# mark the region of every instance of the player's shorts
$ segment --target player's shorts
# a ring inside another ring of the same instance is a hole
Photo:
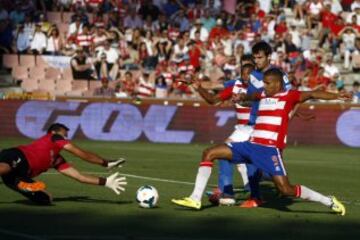
[[[249,140],[250,136],[250,135],[253,131],[253,126],[245,125],[237,125],[236,124],[234,132],[227,138],[232,142],[243,142]]]
[[[269,174],[271,176],[286,176],[286,171],[283,162],[281,153],[279,149],[273,147],[269,147],[256,144],[247,141],[245,142],[235,142],[227,143],[227,145],[232,151],[232,160],[235,164],[244,163],[251,163],[257,167],[265,173]]]
[[[47,205],[51,204],[51,196],[44,191],[39,191],[33,192],[27,191],[17,188],[20,181],[28,183],[32,183],[35,181],[29,177],[29,166],[26,158],[20,150],[16,148],[12,148],[10,149],[5,149],[0,152],[0,162],[9,164],[8,165],[12,168],[11,172],[7,174],[2,176],[3,183],[9,188],[21,194],[35,203],[43,205]]]
[[[12,169],[12,173],[14,173],[19,176],[27,176],[29,172],[29,165],[27,160],[25,156],[22,152],[22,151],[17,148],[12,148],[8,149],[5,149],[0,152],[0,162],[8,164],[11,168]]]

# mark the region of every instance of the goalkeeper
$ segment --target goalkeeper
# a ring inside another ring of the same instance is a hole
[[[120,177],[115,173],[106,178],[82,174],[75,168],[65,161],[65,159],[59,154],[63,149],[84,160],[90,163],[99,165],[111,170],[116,167],[120,167],[126,161],[122,158],[113,161],[109,161],[93,153],[84,150],[71,143],[67,138],[69,129],[64,125],[60,123],[54,123],[48,129],[47,134],[27,145],[23,145],[13,148],[5,149],[0,152],[0,174],[5,185],[11,189],[21,194],[30,200],[38,204],[45,205],[49,205],[53,202],[51,195],[45,191],[46,187],[44,183],[39,181],[35,181],[32,179],[51,168],[55,168],[59,172],[64,175],[76,180],[82,183],[103,186],[112,189],[115,193],[119,195],[121,191],[125,190],[124,186],[127,184],[125,177]]]

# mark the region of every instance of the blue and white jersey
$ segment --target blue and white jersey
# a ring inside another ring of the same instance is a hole
[[[263,82],[264,74],[265,73],[258,70],[254,70],[250,75],[250,80],[247,92],[247,95],[252,95],[255,93],[261,93],[264,89],[264,84]],[[249,125],[254,125],[256,120],[259,103],[258,101],[253,101],[251,105],[251,110],[249,122]],[[290,90],[291,88],[291,84],[289,80],[287,75],[284,72],[283,82],[284,80],[284,90]]]

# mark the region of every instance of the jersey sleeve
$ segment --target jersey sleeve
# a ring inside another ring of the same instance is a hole
[[[289,96],[289,99],[294,105],[299,102],[300,102],[301,94],[301,92],[297,90],[290,90],[289,93],[288,98]]]
[[[54,134],[51,139],[54,144],[60,149],[62,149],[66,144],[70,143],[70,141],[66,139],[62,136],[58,134]]]
[[[247,89],[244,85],[240,80],[238,80],[235,82],[235,86],[234,84],[232,92],[234,94],[247,93]]]
[[[229,87],[228,87],[221,91],[218,96],[219,96],[220,100],[223,101],[229,100],[232,96],[233,90],[233,86]]]
[[[59,156],[55,159],[54,166],[53,166],[57,171],[61,171],[66,169],[72,166],[68,163],[66,161],[61,155],[57,155]]]

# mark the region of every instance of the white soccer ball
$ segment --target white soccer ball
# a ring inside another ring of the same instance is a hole
[[[137,191],[136,196],[136,200],[139,204],[140,207],[147,208],[151,208],[155,207],[158,201],[159,197],[158,192],[155,187],[148,185],[144,185],[146,186],[141,186]]]

